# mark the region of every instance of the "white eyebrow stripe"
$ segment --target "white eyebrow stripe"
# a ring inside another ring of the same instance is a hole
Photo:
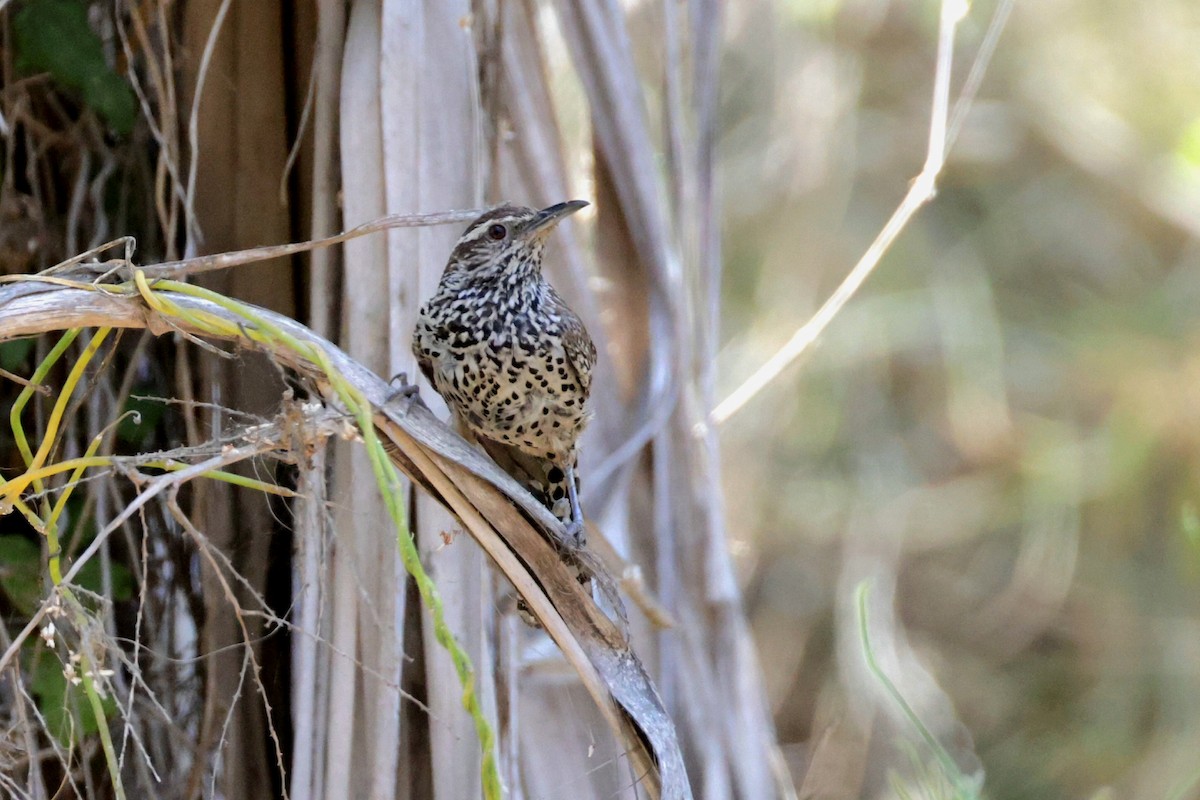
[[[465,242],[477,240],[485,231],[487,227],[479,226],[465,233],[459,242]]]
[[[460,241],[462,242],[475,241],[485,234],[491,225],[499,223],[510,227],[515,223],[519,222],[524,218],[519,216],[506,216],[488,219],[483,223],[479,224],[464,234]]]

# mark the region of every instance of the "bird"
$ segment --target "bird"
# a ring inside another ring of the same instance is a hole
[[[598,351],[583,322],[545,278],[542,267],[544,245],[551,231],[564,219],[589,204],[574,199],[538,210],[507,204],[491,208],[468,225],[452,251],[435,293],[419,309],[411,346],[422,373],[447,404],[457,420],[503,468],[523,483],[563,524],[568,541],[584,546],[584,522],[576,474],[580,437],[592,415],[587,405]]]

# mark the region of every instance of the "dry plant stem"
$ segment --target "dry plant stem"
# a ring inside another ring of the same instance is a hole
[[[162,51],[167,63],[161,67],[152,56],[142,60],[146,65],[150,81],[156,91],[158,102],[154,106],[142,85],[137,70],[129,70],[127,74],[151,134],[160,150],[155,177],[155,209],[167,242],[173,242],[179,205],[187,202],[183,180],[178,165],[178,145],[173,74],[170,62],[170,41],[164,41]],[[140,53],[151,54],[156,52],[139,10],[135,10],[130,14]],[[121,14],[116,14],[116,29],[127,63],[137,62]],[[162,0],[155,5],[161,31],[165,32],[167,28],[163,14]],[[163,116],[161,122],[155,119],[153,108],[158,108]],[[189,229],[197,226],[194,219],[188,218]],[[168,252],[173,256],[174,244]]]
[[[851,298],[855,295],[917,211],[935,197],[937,179],[945,163],[947,121],[949,109],[949,91],[955,30],[967,9],[965,0],[942,0],[937,59],[927,155],[925,164],[896,210],[859,261],[831,296],[806,323],[797,330],[789,340],[742,384],[712,410],[709,422],[719,426],[735,414],[794,362],[805,353]]]
[[[953,146],[974,100],[1008,19],[1014,5],[1014,0],[1000,0],[994,11],[988,28],[950,115],[946,138],[947,150]]]
[[[30,387],[44,396],[49,394],[50,390],[46,387],[42,387],[34,386],[29,380],[6,369],[0,368],[0,378],[16,383],[24,387]]]
[[[623,558],[605,534],[590,521],[586,521],[588,544],[609,571],[618,578],[619,586],[654,626],[660,629],[668,629],[676,626],[676,621],[670,612],[655,595],[646,584],[640,566]]]
[[[386,408],[387,418],[416,440],[393,439],[398,451],[392,456],[416,480],[428,486],[428,478],[411,466],[414,450],[442,455],[458,468],[455,479],[460,491],[470,491],[470,502],[490,504],[477,507],[488,520],[504,515],[507,534],[521,534],[521,539],[508,539],[522,560],[507,559],[501,564],[514,582],[528,581],[527,564],[537,564],[542,581],[552,578],[563,599],[556,599],[557,609],[569,615],[568,630],[582,646],[609,693],[625,710],[616,720],[609,718],[619,741],[647,741],[660,767],[665,798],[691,797],[674,730],[644,670],[609,621],[586,599],[566,601],[583,593],[545,538],[561,535],[561,526],[535,499],[431,416],[423,407],[416,406],[406,412]],[[173,292],[151,292],[156,302],[167,300],[190,318],[206,322],[199,327],[176,317],[174,324],[228,340],[250,336],[279,360],[324,383],[330,379],[309,360],[319,354],[333,364],[338,374],[366,396],[377,410],[383,408],[389,391],[381,380],[293,320],[255,308],[252,322],[213,302]],[[144,327],[161,334],[175,329],[144,303],[144,297],[129,294],[130,288],[102,286],[71,287],[36,284],[0,288],[0,339],[83,325]],[[97,542],[166,487],[223,464],[218,458],[175,474],[157,477],[98,538]],[[271,325],[306,345],[298,351],[282,345],[264,333]],[[89,557],[98,545],[94,543],[82,557]],[[36,627],[36,621],[24,631],[25,636]],[[656,789],[654,775],[646,787]],[[211,332],[219,320],[221,333]],[[182,286],[191,294],[197,287]]]
[[[339,91],[345,19],[345,9],[342,3],[318,3],[317,40],[314,56],[315,90],[314,125],[312,147],[311,239],[319,240],[337,230],[338,210],[337,133]],[[309,302],[312,328],[320,335],[333,339],[333,316],[331,305],[334,289],[334,262],[331,254],[319,248],[310,257],[311,288]]]
[[[591,108],[596,151],[603,155],[604,171],[616,202],[601,211],[599,225],[627,239],[649,296],[648,366],[637,411],[627,416],[632,422],[607,457],[591,471],[585,489],[585,502],[595,502],[618,470],[628,467],[630,460],[667,426],[678,397],[680,378],[676,351],[680,337],[676,299],[681,296],[678,279],[682,261],[670,235],[656,169],[652,134],[643,111],[645,101],[632,57],[631,44],[617,4],[600,0],[574,0],[557,4],[560,22]]]
[[[250,249],[182,259],[142,267],[141,271],[150,279],[173,279],[245,265],[329,247],[360,237],[394,228],[417,227],[459,223],[471,220],[478,216],[482,209],[468,209],[426,213],[386,215],[335,235],[303,242],[264,246]],[[50,277],[58,273],[67,272],[90,256],[120,245],[126,246],[125,259],[110,271],[118,272],[123,268],[132,267],[131,256],[133,240],[127,236],[99,246],[52,267],[38,276],[40,280],[66,286],[78,286],[75,281]],[[0,276],[0,283],[23,282],[30,278],[26,275]]]
[[[281,206],[287,207],[289,200],[289,181],[297,159],[299,157],[303,139],[307,131],[316,93],[317,73],[315,67],[310,72],[308,84],[295,137],[289,149],[279,181],[278,200]]]
[[[451,466],[444,463],[437,465],[416,446],[409,450],[417,467],[429,477],[434,487],[485,550],[507,574],[514,573],[518,575],[523,571],[514,554],[503,543],[494,527],[481,516],[475,506],[467,500],[443,470]],[[593,666],[566,627],[565,623],[540,586],[530,578],[516,583],[517,588],[571,664],[576,668],[586,688],[615,729],[620,729],[620,720],[615,717],[616,711]]]
[[[437,466],[420,448],[413,446],[414,460],[429,478],[448,504],[506,575],[516,575],[521,578],[514,585],[578,675],[582,683],[613,730],[623,730],[624,725],[599,674],[556,608],[539,585],[522,575],[523,570],[509,547],[505,546],[497,530],[475,509],[480,499],[467,500],[449,476],[462,467],[436,456]],[[639,742],[625,740],[631,762],[636,764],[640,775],[655,775],[655,765]],[[651,780],[646,787],[655,799],[659,795],[657,783]],[[402,431],[397,434],[407,437]]]
[[[306,634],[295,641],[293,652],[295,679],[293,691],[293,710],[294,730],[292,766],[289,782],[294,800],[309,800],[314,795],[316,767],[315,752],[322,731],[314,722],[318,697],[317,646],[320,634],[319,610],[321,601],[320,568],[326,533],[325,523],[327,440],[323,438],[313,444],[309,456],[300,465],[298,485],[299,507],[297,515],[298,560],[301,565],[297,600],[298,625]]]

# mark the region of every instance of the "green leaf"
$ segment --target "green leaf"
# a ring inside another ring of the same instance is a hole
[[[50,733],[66,747],[83,736],[98,732],[99,725],[82,686],[71,684],[66,678],[64,665],[55,651],[41,650],[35,658],[31,688]],[[115,700],[110,696],[101,698],[101,708],[108,719],[117,712]]]
[[[32,614],[42,599],[44,592],[40,549],[37,544],[20,535],[0,535],[0,587],[13,605],[24,614]]]
[[[69,743],[70,725],[70,716],[66,701],[66,680],[63,670],[63,666],[55,654],[41,651],[35,659],[31,689],[49,730],[59,741]]]
[[[130,85],[107,64],[101,40],[88,24],[87,4],[81,0],[31,0],[13,19],[17,67],[26,72],[49,72],[60,85],[76,93],[118,133],[126,136],[132,129],[136,114],[136,101]]]
[[[34,338],[27,338],[7,341],[0,343],[0,368],[10,371],[16,370],[23,365],[34,344]]]

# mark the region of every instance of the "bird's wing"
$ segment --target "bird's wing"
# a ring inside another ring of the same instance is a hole
[[[434,363],[423,351],[423,347],[432,339],[432,332],[427,321],[423,317],[419,318],[412,337],[412,350],[420,370],[432,387],[437,388],[434,378]]]
[[[431,386],[437,388],[434,377],[433,362],[418,354],[417,359],[419,368]]]
[[[591,374],[596,361],[597,353],[594,343],[582,321],[566,304],[555,290],[551,289],[550,297],[563,328],[562,341],[567,360],[585,396],[590,392]]]
[[[590,394],[591,375],[596,359],[596,348],[590,336],[580,321],[576,319],[577,324],[567,328],[564,333],[564,348],[567,355],[568,362],[573,369],[585,395]]]

